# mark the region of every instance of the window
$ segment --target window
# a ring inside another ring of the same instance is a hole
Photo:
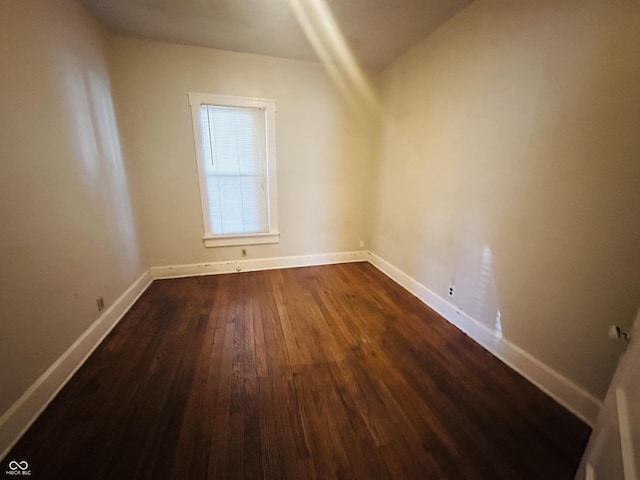
[[[204,242],[207,247],[251,244],[276,243],[280,240],[277,225],[275,160],[275,101],[271,100],[189,93],[189,103],[191,107],[204,227]]]

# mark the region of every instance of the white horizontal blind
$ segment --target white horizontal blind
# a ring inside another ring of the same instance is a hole
[[[218,235],[265,233],[269,231],[268,186],[265,121],[265,112],[263,108],[226,106],[202,105],[200,111],[203,156],[211,233]]]

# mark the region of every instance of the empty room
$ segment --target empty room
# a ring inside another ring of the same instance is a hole
[[[7,0],[0,3],[0,222],[0,442],[1,476],[51,479],[520,479],[639,480],[640,474],[640,349],[637,317],[640,300],[640,1],[630,0]]]

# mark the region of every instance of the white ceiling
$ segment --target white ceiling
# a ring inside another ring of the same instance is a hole
[[[298,3],[311,12],[311,6],[326,5],[332,14],[353,55],[365,67],[382,68],[421,40],[473,0],[81,0],[91,12],[107,27],[118,33],[168,42],[304,60],[318,60],[291,6]],[[315,19],[316,28],[325,28],[326,21]]]

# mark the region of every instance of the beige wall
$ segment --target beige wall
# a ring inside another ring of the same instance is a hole
[[[372,121],[358,115],[341,96],[320,64],[118,37],[113,39],[110,50],[114,89],[125,154],[133,167],[132,174],[136,193],[135,202],[140,214],[146,264],[154,266],[240,259],[240,247],[205,248],[202,242],[203,228],[190,112],[186,92],[211,93],[276,99],[277,169],[279,226],[281,237],[280,244],[248,246],[248,258],[257,258],[358,250],[358,241],[368,239],[367,214],[371,183],[371,162],[374,155]]]
[[[97,318],[95,298],[102,294],[109,306],[147,267],[240,258],[240,247],[206,249],[202,243],[201,214],[187,92],[192,91],[278,99],[277,130],[280,244],[248,247],[250,258],[357,250],[360,239],[375,252],[447,299],[448,284],[455,284],[454,304],[494,329],[498,311],[504,337],[597,396],[603,397],[621,347],[606,340],[609,324],[630,325],[640,294],[640,140],[636,127],[640,107],[640,10],[633,0],[477,1],[383,72],[383,124],[378,136],[375,119],[354,110],[337,92],[322,65],[116,37],[107,42],[108,74],[100,28],[71,0],[26,0],[0,3],[0,106],[0,211],[3,272],[0,276],[0,416]]]
[[[385,70],[383,80],[384,115],[372,250],[446,299],[450,282],[456,285],[452,303],[493,329],[499,311],[503,337],[602,399],[621,348],[606,338],[609,325],[615,322],[628,327],[637,309],[640,291],[640,135],[637,128],[640,112],[640,3],[622,0],[539,1],[514,2],[478,0]]]
[[[0,3],[0,57],[3,63],[0,78],[0,201],[2,271],[0,275],[0,416],[98,317],[96,299],[100,294],[108,307],[141,273],[135,227],[129,204],[127,183],[120,151],[103,48],[103,38],[97,26],[75,2],[63,0],[20,0]]]

